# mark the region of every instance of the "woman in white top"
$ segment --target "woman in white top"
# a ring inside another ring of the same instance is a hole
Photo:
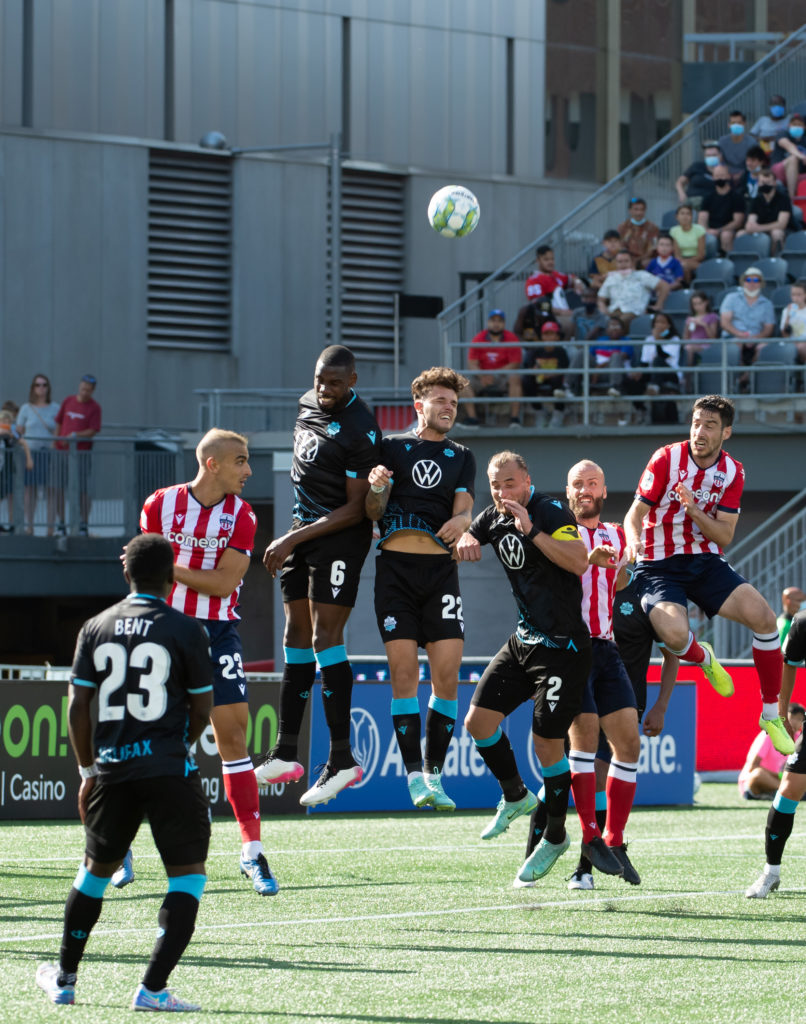
[[[51,383],[44,374],[34,374],[28,400],[19,411],[17,419],[17,430],[26,438],[33,460],[33,469],[26,470],[24,503],[25,513],[25,533],[33,533],[35,509],[39,487],[45,487],[47,495],[47,535],[53,535],[55,504],[55,490],[50,481],[50,464],[53,439],[57,432],[56,415],[59,409],[59,404],[51,400]]]
[[[791,302],[783,309],[780,322],[780,328],[781,336],[789,338],[796,344],[799,362],[806,362],[806,280],[799,280],[790,287],[790,294]]]

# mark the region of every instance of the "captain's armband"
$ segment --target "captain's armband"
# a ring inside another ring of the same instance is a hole
[[[566,524],[556,530],[551,534],[552,538],[563,541],[568,541],[579,540],[581,539],[578,531],[576,525],[572,524]]]

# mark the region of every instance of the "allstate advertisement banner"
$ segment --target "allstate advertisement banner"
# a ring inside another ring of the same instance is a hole
[[[346,812],[413,809],[406,785],[406,774],[398,749],[390,713],[391,688],[376,682],[355,682],[351,714],[351,740],[356,757],[365,770],[361,782],[340,794],[336,800],[310,810]],[[664,732],[653,739],[642,736],[638,773],[637,805],[688,804],[693,803],[695,739],[695,687],[687,685],[677,686],[666,715]],[[475,684],[459,683],[457,725],[443,770],[443,787],[460,808],[494,808],[502,794],[499,785],[490,773],[463,725]],[[520,706],[504,723],[526,786],[536,790],[542,782],[531,734],[532,702]],[[316,761],[326,760],[329,741],[318,684],[312,697],[311,758]],[[420,684],[418,696],[423,724],[431,691],[430,685]],[[361,665],[361,674],[370,679],[386,671],[384,666]],[[657,699],[658,687],[649,685],[649,707]],[[309,785],[316,779],[316,772],[309,772]]]
[[[67,682],[63,680],[45,681],[21,680],[0,682],[0,819],[77,818],[77,798],[79,782],[75,759],[68,737],[67,701]],[[255,763],[276,739],[279,701],[279,683],[250,681],[247,745]],[[231,815],[223,788],[220,758],[217,753],[211,728],[207,727],[197,744],[196,757],[204,790],[210,801],[212,814]],[[260,807],[263,814],[301,813],[298,788],[282,785],[261,787]],[[309,764],[307,740],[309,732],[306,719],[301,732],[300,759]]]

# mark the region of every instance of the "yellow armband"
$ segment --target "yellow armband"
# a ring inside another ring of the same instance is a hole
[[[576,526],[572,524],[566,524],[554,531],[551,535],[554,539],[565,541],[579,540],[581,539]]]

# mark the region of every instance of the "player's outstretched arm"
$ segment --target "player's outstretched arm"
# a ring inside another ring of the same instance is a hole
[[[250,562],[249,556],[234,548],[227,548],[221,556],[216,567],[211,569],[193,569],[176,565],[174,567],[174,578],[176,582],[181,583],[205,595],[221,598],[228,598],[238,586],[247,572]]]
[[[675,686],[680,662],[678,657],[669,652],[666,648],[662,648],[663,661],[661,670],[659,695],[653,707],[648,710],[644,718],[643,729],[645,735],[650,736],[659,735],[664,726],[665,716],[672,693]]]
[[[443,524],[437,532],[436,536],[451,548],[454,559],[459,560],[456,546],[458,542],[468,529],[472,520],[473,497],[467,492],[455,493],[452,511],[452,517]]]
[[[90,713],[90,706],[95,694],[95,688],[70,684],[68,696],[68,724],[69,736],[76,758],[78,766],[88,768],[94,764],[94,754],[92,738],[93,728]],[[78,809],[82,823],[86,818],[87,799],[95,784],[96,778],[82,778],[78,799]]]
[[[378,521],[383,517],[390,495],[393,482],[391,471],[382,465],[377,465],[371,470],[368,477],[369,488],[365,497],[365,515],[373,521]]]
[[[624,528],[627,545],[627,560],[631,561],[642,555],[644,550],[641,538],[643,519],[649,506],[640,499],[636,498],[627,513],[624,520]]]

